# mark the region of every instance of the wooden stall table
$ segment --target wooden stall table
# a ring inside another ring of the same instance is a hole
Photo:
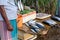
[[[28,28],[25,24],[23,24],[22,28],[18,28],[18,33],[19,33],[19,31],[25,32],[24,33],[27,33],[32,35],[43,35],[44,33],[43,32],[45,32],[46,33],[48,30],[46,30],[39,32],[39,34],[34,33],[30,29],[30,28]],[[35,20],[38,21],[38,20]],[[20,38],[20,37],[18,36]],[[39,22],[40,22],[40,21]],[[19,35],[19,34],[18,34]]]
[[[24,40],[29,40],[33,39],[33,40],[37,38],[37,35],[31,32],[29,28],[28,28],[24,23],[22,28],[18,28],[18,38]]]
[[[33,35],[37,35],[39,38],[40,35],[44,35],[42,30],[40,33],[41,34],[35,34],[32,32],[31,31],[24,23],[23,26],[23,27],[18,29],[18,30],[28,33]],[[51,27],[51,26],[48,25],[41,22],[43,22],[45,20],[52,19],[49,17],[47,18],[42,20],[38,19],[35,19],[36,21],[42,23],[43,24],[44,24],[46,31],[45,29],[46,33],[47,35],[47,33]],[[60,22],[55,21],[58,23],[56,24],[60,24]]]

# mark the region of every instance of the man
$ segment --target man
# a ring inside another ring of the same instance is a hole
[[[17,6],[15,4],[14,0],[0,0],[0,32],[1,40],[18,40],[17,37],[17,26],[16,22],[17,14]]]

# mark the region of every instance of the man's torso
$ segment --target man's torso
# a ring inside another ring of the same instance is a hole
[[[17,18],[17,6],[15,4],[14,0],[6,0],[5,2],[6,4],[4,6],[6,13],[7,16],[9,20],[12,20]],[[1,15],[0,13],[0,20],[4,20],[3,19]],[[4,4],[4,1],[3,2]]]

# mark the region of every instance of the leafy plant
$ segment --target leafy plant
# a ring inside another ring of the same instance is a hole
[[[53,15],[54,12],[55,14],[57,6],[57,1],[59,0],[52,0],[50,3],[50,13]]]
[[[26,14],[30,12],[35,11],[32,9],[28,10],[26,10],[20,11],[20,14],[23,14],[21,15]]]
[[[38,12],[46,13],[53,14],[54,14],[56,10],[57,0],[37,0],[39,2],[38,3],[37,5],[36,2],[36,0],[27,0],[22,0],[23,4],[31,7],[32,9],[33,7],[36,11],[36,5],[38,6]]]

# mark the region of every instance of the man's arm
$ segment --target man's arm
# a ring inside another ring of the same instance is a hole
[[[12,31],[13,30],[12,26],[11,26],[6,14],[5,10],[3,5],[0,5],[0,12],[3,18],[7,25],[7,29],[10,31]]]

